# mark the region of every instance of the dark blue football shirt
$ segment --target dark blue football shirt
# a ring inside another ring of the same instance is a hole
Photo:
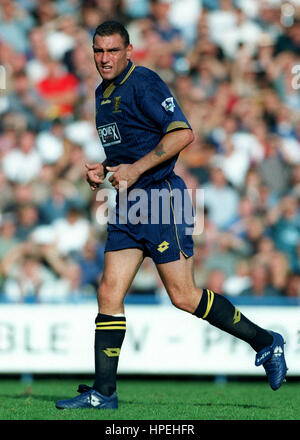
[[[191,128],[181,109],[167,86],[157,74],[150,69],[140,66],[135,66],[130,60],[128,66],[106,89],[103,82],[98,86],[95,93],[96,103],[96,127],[107,158],[109,167],[121,164],[131,164],[141,158],[154,149],[165,134],[176,129]],[[178,155],[145,172],[131,188],[136,187],[143,188],[154,182],[159,182],[172,174]]]

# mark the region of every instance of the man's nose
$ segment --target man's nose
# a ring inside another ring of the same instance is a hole
[[[109,53],[107,52],[103,52],[101,61],[103,62],[101,63],[106,63],[108,62],[110,58],[109,57]]]

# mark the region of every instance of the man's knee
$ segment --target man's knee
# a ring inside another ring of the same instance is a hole
[[[98,290],[98,299],[106,300],[109,299],[109,293],[110,287],[108,283],[103,279],[102,279],[99,285]]]
[[[114,310],[112,309],[119,308],[123,303],[123,296],[122,292],[119,292],[117,286],[112,284],[112,283],[104,278],[101,282],[98,289],[98,302],[100,309],[102,308],[109,309]]]
[[[168,291],[171,301],[174,306],[179,309],[190,313],[194,313],[199,303],[201,297],[201,293],[202,293],[201,289],[179,288],[176,286],[171,286]]]
[[[171,287],[170,287],[168,292],[172,303],[176,308],[186,311],[188,311],[189,305],[189,299],[185,292],[181,289],[180,290],[177,286],[173,286]]]

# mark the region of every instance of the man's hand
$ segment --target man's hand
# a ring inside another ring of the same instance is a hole
[[[87,164],[85,165],[87,169],[86,178],[93,192],[94,191],[99,187],[99,185],[103,183],[107,173],[103,164],[95,163],[97,164]]]
[[[121,191],[131,186],[137,181],[140,176],[140,174],[134,164],[121,164],[114,167],[106,167],[109,172],[113,172],[114,174],[110,176],[109,180],[114,188]]]

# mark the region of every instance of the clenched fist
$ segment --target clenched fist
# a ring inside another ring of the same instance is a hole
[[[107,167],[107,171],[115,173],[110,176],[109,180],[114,187],[116,189],[121,191],[126,189],[133,185],[137,181],[140,176],[140,174],[137,170],[134,164],[121,164],[114,167]]]
[[[99,185],[103,183],[106,176],[107,172],[104,165],[102,164],[97,163],[95,164],[87,164],[85,165],[87,169],[86,178],[93,192],[94,191],[99,187]]]

